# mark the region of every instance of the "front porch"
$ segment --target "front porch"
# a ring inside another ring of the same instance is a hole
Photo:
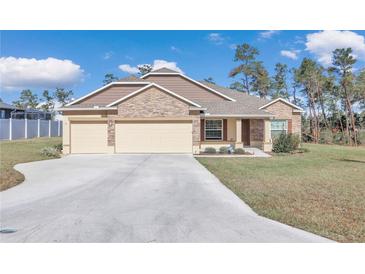
[[[232,145],[236,148],[244,148],[253,147],[258,148],[266,152],[271,152],[272,148],[271,129],[271,120],[267,118],[258,118],[228,117],[226,118],[210,117],[205,119],[201,119],[201,131],[200,152],[204,151],[208,147],[213,147],[218,150],[220,147],[225,146],[227,147]]]

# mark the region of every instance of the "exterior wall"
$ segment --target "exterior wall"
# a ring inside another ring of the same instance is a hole
[[[287,120],[291,119],[292,121],[292,133],[298,134],[300,137],[301,133],[301,113],[293,112],[293,108],[285,103],[280,101],[277,102],[265,108],[266,110],[275,115],[275,119],[283,119]]]
[[[67,116],[63,116],[62,118],[63,124],[63,137],[62,135],[63,151],[62,149],[63,154],[69,154],[70,152],[70,124],[69,119]]]
[[[154,87],[152,87],[122,102],[118,106],[118,116],[125,117],[165,117],[188,116],[189,114],[189,105],[182,101]]]
[[[234,118],[228,118],[227,121],[227,141],[234,142],[236,141],[236,119]]]
[[[195,101],[193,100],[202,101],[227,101],[224,98],[184,78],[178,75],[150,75],[144,79],[158,84],[190,100]]]

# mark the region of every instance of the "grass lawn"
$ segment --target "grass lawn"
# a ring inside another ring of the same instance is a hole
[[[277,156],[270,158],[196,158],[214,174],[229,188],[254,209],[258,214],[323,236],[341,242],[365,242],[365,146],[356,148],[332,145],[318,145],[306,144],[302,146],[307,148],[311,151],[301,154]]]
[[[52,159],[49,157],[40,155],[40,151],[43,147],[52,146],[61,143],[61,138],[57,137],[53,138],[43,138],[23,140],[9,141],[4,141],[0,142],[0,191],[4,190],[11,187],[23,182],[24,178],[23,174],[22,174],[14,169],[13,166],[19,163],[22,163],[36,161],[47,159]]]

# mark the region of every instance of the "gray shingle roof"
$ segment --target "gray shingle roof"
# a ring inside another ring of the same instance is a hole
[[[141,78],[139,78],[133,75],[132,75],[125,77],[118,80],[120,82],[150,82],[147,80],[145,80]]]
[[[106,107],[106,105],[96,104],[73,104],[73,105],[61,107],[64,108],[71,108],[69,109],[76,108],[87,108],[102,107]]]
[[[0,108],[3,109],[20,109],[12,105],[2,102],[0,102]]]
[[[207,113],[214,115],[256,115],[258,116],[263,115],[265,116],[273,114],[265,110],[260,110],[259,108],[264,105],[271,101],[241,92],[235,91],[231,89],[223,87],[203,81],[199,82],[215,90],[236,100],[236,102],[229,101],[211,102],[196,102],[199,104],[207,108]]]

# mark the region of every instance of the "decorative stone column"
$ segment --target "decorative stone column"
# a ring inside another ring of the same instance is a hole
[[[199,117],[198,115],[194,117],[192,121],[192,129],[193,147],[193,154],[199,154],[200,152],[200,115]]]
[[[114,153],[115,149],[115,120],[111,119],[108,119],[107,124],[108,122],[107,133],[107,141],[108,149],[109,153]]]
[[[236,119],[236,138],[235,147],[238,148],[243,148],[242,135],[242,120],[240,119]]]

